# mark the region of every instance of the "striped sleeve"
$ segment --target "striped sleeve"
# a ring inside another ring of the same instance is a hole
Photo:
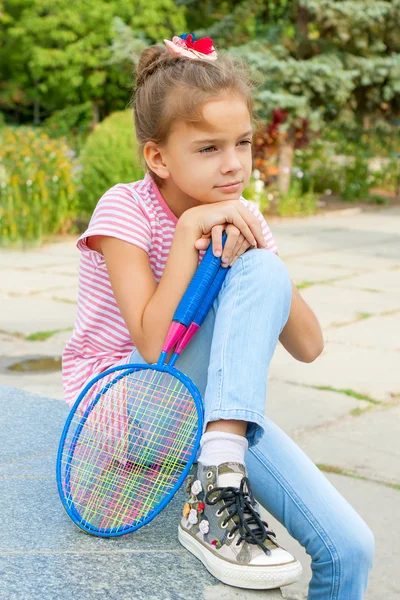
[[[92,251],[87,245],[87,240],[90,236],[99,235],[103,235],[117,238],[137,246],[148,253],[151,247],[151,240],[152,236],[150,222],[140,201],[136,194],[134,195],[130,187],[124,184],[117,184],[106,192],[100,199],[97,204],[86,230],[77,241],[77,248],[83,252]]]
[[[264,217],[260,211],[256,203],[245,199],[241,196],[241,200],[247,207],[259,220],[261,224],[263,234],[267,245],[266,249],[271,251],[276,254],[278,254],[278,248],[272,235],[272,233]]]

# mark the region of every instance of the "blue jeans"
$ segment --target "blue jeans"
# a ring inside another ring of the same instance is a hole
[[[254,249],[246,252],[230,268],[220,292],[204,323],[177,361],[176,367],[188,375],[198,387],[203,398],[205,415],[204,431],[208,422],[221,419],[237,419],[248,421],[247,434],[249,448],[245,456],[247,470],[254,494],[259,503],[285,527],[291,536],[297,540],[311,557],[312,576],[309,586],[308,600],[362,600],[374,558],[374,536],[365,522],[293,440],[265,415],[268,368],[277,345],[279,336],[289,317],[292,291],[291,280],[286,267],[279,257],[267,250]],[[136,349],[131,356],[131,363],[145,362]]]

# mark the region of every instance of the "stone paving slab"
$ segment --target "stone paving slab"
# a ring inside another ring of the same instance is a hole
[[[377,271],[384,269],[397,268],[400,264],[399,259],[392,259],[380,256],[375,254],[366,258],[363,254],[359,254],[354,247],[351,251],[343,252],[337,249],[326,252],[311,253],[306,255],[292,256],[288,258],[288,264],[300,264],[306,266],[322,266],[333,267],[344,271],[355,270],[359,273]]]
[[[195,598],[219,598],[223,589],[225,599],[238,597],[236,591],[230,595],[231,586],[225,586],[208,573],[201,563],[180,545],[177,536],[177,529],[185,496],[182,487],[161,514],[145,527],[132,534],[116,538],[99,538],[82,533],[68,517],[59,499],[55,479],[55,461],[59,438],[68,412],[67,406],[50,399],[34,397],[19,390],[0,386],[0,429],[10,433],[0,438],[0,511],[2,515],[0,530],[0,568],[2,572],[1,597],[10,600],[32,599],[49,600],[129,598],[187,600],[188,596]],[[34,471],[28,475],[22,469],[31,463],[35,464],[40,457],[44,457],[41,475]],[[272,599],[281,597],[279,591],[258,593],[256,597]],[[255,598],[254,593],[246,596],[244,591],[240,598]],[[213,594],[213,586],[219,587]]]
[[[342,287],[360,289],[370,288],[375,289],[392,294],[396,294],[400,288],[400,265],[398,268],[387,270],[382,270],[378,273],[365,274],[352,277],[350,280],[338,281],[334,283],[335,287]],[[399,301],[399,309],[400,307],[400,299]]]
[[[299,217],[293,217],[281,219],[276,217],[272,219],[274,229],[299,235],[307,234],[311,235],[316,231],[329,231],[346,229],[354,231],[362,231],[369,235],[370,231],[387,233],[387,235],[399,233],[398,224],[398,219],[400,216],[400,208],[386,208],[380,209],[376,207],[373,211],[360,211],[356,214],[346,214],[334,212],[327,213],[316,216]]]
[[[4,333],[0,333],[0,366],[6,363],[15,362],[13,357],[29,355],[33,356],[60,356],[62,351],[72,332],[72,326],[52,335],[45,340],[27,341],[24,337],[19,337]]]
[[[345,351],[341,345],[325,342],[324,352],[313,363],[301,363],[288,354],[283,347],[278,346],[271,362],[271,375],[275,379],[292,383],[320,386],[330,386],[336,389],[349,389],[368,396],[380,401],[389,401],[400,392],[400,354],[395,351],[385,351],[385,360],[382,360],[381,350],[361,347],[352,347],[351,352]]]
[[[275,422],[289,435],[293,438],[305,431],[306,436],[315,429],[327,424],[336,423],[349,414],[354,409],[369,407],[369,403],[343,394],[327,391],[316,390],[308,387],[290,384],[274,379],[268,379],[268,385],[266,407],[266,414],[268,418]]]
[[[40,251],[50,256],[55,257],[59,257],[60,261],[64,262],[66,258],[68,260],[73,259],[75,260],[79,259],[80,253],[76,246],[76,241],[78,240],[79,234],[75,235],[63,236],[55,242],[50,242],[46,243],[41,247]]]
[[[323,464],[350,470],[356,474],[374,481],[379,481],[398,485],[400,490],[400,446],[399,442],[400,422],[400,399],[395,405],[376,407],[369,411],[357,416],[348,415],[337,423],[322,425],[318,431],[314,429],[311,437],[308,432],[298,433],[295,441],[316,464]]]
[[[396,519],[398,513],[399,491],[372,482],[359,480],[332,473],[323,473],[327,478],[362,517],[374,533],[376,550],[374,565],[370,574],[368,588],[363,600],[398,600],[400,596],[400,580],[397,566],[400,562],[400,539]],[[308,584],[311,578],[310,556],[306,554],[305,550],[274,517],[262,509],[263,518],[267,517],[267,522],[275,532],[281,545],[285,548],[301,562],[303,570],[300,580],[292,585],[282,588],[283,598],[301,600],[306,600],[307,596]],[[338,521],[338,529],[342,525]]]
[[[309,265],[289,260],[285,263],[291,277],[296,285],[298,285],[304,282],[323,282],[346,277],[345,283],[349,277],[350,278],[358,275],[357,270],[349,268],[347,269],[334,267],[334,266],[313,265]]]
[[[38,395],[45,396],[63,402],[62,379],[61,372],[57,371],[52,373],[43,373],[39,374],[35,373],[23,374],[19,373],[15,375],[8,372],[4,373],[0,373],[1,384],[11,387],[18,386],[19,389]]]
[[[342,279],[301,289],[302,296],[313,309],[324,330],[325,351],[313,364],[297,362],[279,343],[271,364],[266,407],[267,414],[301,446],[315,462],[387,481],[398,481],[397,427],[400,394],[398,333],[400,318],[400,210],[385,209],[364,213],[269,221],[282,258],[296,283]],[[69,586],[81,585],[83,597],[113,598],[105,578],[99,579],[98,588],[88,587],[78,566],[84,558],[87,571],[91,568],[90,557],[99,558],[87,537],[77,529],[62,510],[52,478],[55,454],[51,435],[38,436],[36,453],[27,454],[35,423],[43,421],[46,432],[55,431],[58,413],[60,423],[69,410],[62,400],[61,373],[11,374],[5,368],[11,362],[37,356],[60,356],[74,322],[79,255],[75,245],[77,235],[29,252],[0,252],[0,274],[7,283],[12,276],[18,284],[34,272],[48,276],[30,303],[23,306],[13,294],[21,293],[10,287],[0,293],[0,382],[28,390],[23,403],[26,408],[5,437],[4,450],[15,448],[19,469],[16,479],[13,464],[1,464],[0,485],[5,484],[16,502],[0,504],[7,514],[20,511],[18,503],[31,490],[35,493],[27,503],[33,509],[51,500],[48,510],[53,540],[60,540],[59,530],[65,533],[62,551],[47,550],[42,532],[46,524],[42,511],[34,518],[21,517],[31,535],[24,535],[19,527],[21,549],[14,554],[2,554],[0,541],[0,570],[7,564],[10,594],[15,592],[13,569],[20,567],[24,584],[13,598],[59,598],[76,593],[77,588],[63,587],[53,577],[55,565],[73,564],[75,569]],[[377,542],[376,564],[372,573],[366,600],[392,600],[399,597],[399,579],[393,576],[393,567],[399,560],[399,529],[396,519],[399,491],[377,483],[325,472],[327,476],[364,518],[374,532]],[[143,533],[148,542],[139,548],[129,544],[118,549],[118,556],[106,562],[112,569],[121,555],[140,563],[140,548],[144,548],[143,564],[150,570],[149,549],[156,547],[156,565],[166,555],[182,552],[176,563],[184,574],[199,562],[170,540],[177,540],[174,526],[180,507],[174,499],[167,508],[170,512],[166,530],[159,534],[166,543],[164,547],[152,546],[151,531]],[[277,533],[279,542],[302,561],[304,571],[300,583],[282,589],[287,600],[305,600],[310,576],[310,557],[270,515],[266,519]],[[259,594],[225,586],[211,577],[203,581],[200,596],[194,588],[192,598],[257,598]],[[349,413],[354,409],[372,407],[370,403],[336,392],[312,389],[316,384],[365,394],[385,403],[387,411],[379,407],[356,416]],[[60,332],[45,342],[30,342],[2,332],[27,333],[60,329],[68,326],[69,332]],[[130,587],[123,587],[126,597],[167,598],[152,589],[149,581],[144,581],[136,596]],[[18,547],[18,541],[9,527],[7,537],[2,532],[0,527],[0,540]],[[180,587],[167,588],[172,600],[189,597]],[[59,276],[68,282],[66,289],[46,291]],[[11,408],[22,392],[8,392]],[[16,435],[22,449],[7,442]],[[361,313],[373,314],[370,318],[356,321]],[[37,565],[49,570],[44,578]],[[0,411],[0,418],[6,419],[8,409]],[[67,302],[50,300],[62,295]],[[31,392],[53,399],[45,401]],[[165,565],[176,564],[167,557]],[[159,527],[156,518],[150,526]],[[29,544],[35,549],[30,555]]]
[[[351,322],[358,318],[360,313],[366,313],[373,314],[391,311],[398,311],[400,308],[399,294],[380,294],[370,291],[347,288],[343,290],[332,284],[326,285],[316,285],[300,290],[303,299],[308,303],[315,313],[321,326],[325,329],[332,326],[346,322]]]
[[[78,285],[72,285],[67,288],[57,289],[44,291],[40,293],[40,297],[53,300],[53,301],[58,302],[76,305],[78,298]]]
[[[237,590],[216,581],[179,543],[176,536],[176,527],[184,498],[181,489],[163,512],[147,526],[134,534],[117,539],[102,539],[86,535],[75,526],[64,511],[58,497],[54,476],[55,457],[59,438],[68,410],[67,406],[50,399],[33,397],[21,391],[0,387],[0,421],[2,430],[12,431],[12,435],[0,441],[0,460],[3,467],[0,473],[0,509],[3,516],[0,527],[0,568],[3,572],[2,582],[5,600],[36,599],[41,600],[66,599],[71,597],[108,599],[114,598],[113,585],[118,589],[118,598],[188,599],[188,588],[192,597],[213,600],[219,598],[275,598],[269,593]],[[398,544],[388,544],[387,533],[391,527],[393,515],[397,512],[398,493],[386,487],[329,473],[327,477],[348,500],[373,529],[377,544],[377,558],[366,600],[396,600],[399,586],[393,581],[389,566],[400,557]],[[305,599],[311,574],[309,557],[304,550],[272,516],[262,508],[263,516],[275,532],[282,545],[302,562],[304,571],[300,581],[282,589],[286,599]],[[41,458],[41,471],[32,470],[29,476],[23,466],[37,465]],[[97,578],[94,584],[86,573],[93,573]],[[68,578],[61,578],[60,575],[67,568],[69,572]],[[14,475],[3,468],[14,467]],[[387,510],[376,510],[383,502]],[[384,597],[380,592],[385,581]],[[42,429],[36,431],[38,421]]]
[[[71,266],[76,265],[77,260],[76,251],[60,258],[51,254],[44,248],[38,250],[21,251],[13,250],[7,251],[0,249],[0,269],[16,270],[22,273],[25,272],[41,268],[46,268],[50,269],[54,267],[57,268],[62,264]]]
[[[49,275],[55,274],[58,275],[62,275],[70,278],[70,283],[72,277],[75,283],[79,274],[79,254],[77,250],[76,263],[66,264],[62,263],[58,265],[54,266],[45,266],[41,269],[42,273],[45,273]]]
[[[324,338],[326,342],[332,342],[340,343],[344,345],[343,351],[349,351],[350,346],[359,346],[372,349],[400,351],[400,308],[398,313],[394,315],[383,315],[362,320],[342,327],[331,328],[325,331]]]
[[[2,293],[8,293],[28,295],[36,291],[36,293],[50,289],[60,289],[67,288],[77,282],[71,281],[71,277],[67,275],[56,274],[53,272],[43,272],[42,270],[20,271],[8,269],[0,269],[1,281],[1,287]]]
[[[62,303],[34,296],[30,297],[0,297],[0,329],[7,332],[18,332],[26,335],[37,332],[73,327],[76,313],[76,307],[74,304]]]

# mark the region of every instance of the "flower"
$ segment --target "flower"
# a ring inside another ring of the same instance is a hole
[[[197,510],[199,514],[200,513],[204,511],[205,509],[205,504],[202,502],[198,502],[197,506]]]
[[[207,519],[205,519],[201,521],[200,520],[199,527],[200,532],[204,535],[208,533],[209,531],[209,523]]]
[[[221,546],[221,542],[217,539],[212,539],[210,543],[216,547],[218,550]]]
[[[164,39],[164,42],[173,56],[184,56],[193,59],[199,58],[205,60],[216,60],[217,54],[213,45],[213,42],[211,38],[202,38],[194,42],[195,35],[191,34],[182,34],[179,36],[173,36],[172,41]]]
[[[195,509],[191,509],[188,516],[188,522],[192,524],[196,524],[198,522],[197,513]]]
[[[183,515],[186,519],[187,518],[191,510],[190,504],[189,503],[185,503],[183,510]]]
[[[195,496],[201,492],[202,490],[202,486],[200,480],[195,480],[191,487],[191,493]]]

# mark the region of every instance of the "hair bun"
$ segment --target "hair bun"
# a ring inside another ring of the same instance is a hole
[[[169,56],[170,54],[167,48],[159,45],[153,45],[143,51],[140,56],[136,69],[136,83],[137,87],[143,84],[146,78],[154,72],[163,60],[165,58]]]

